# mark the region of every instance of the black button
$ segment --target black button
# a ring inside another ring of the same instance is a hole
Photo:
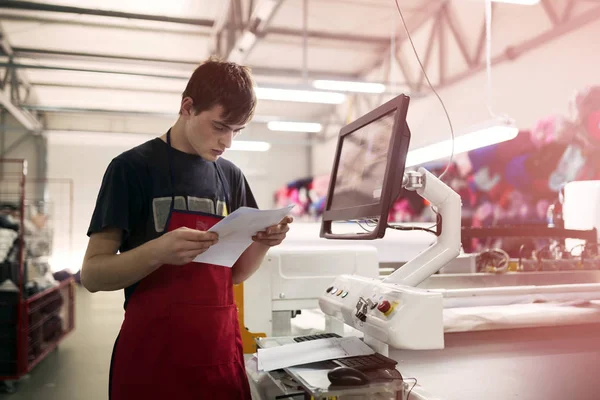
[[[332,285],[331,287],[327,288],[326,293],[330,293],[332,291],[334,287]]]

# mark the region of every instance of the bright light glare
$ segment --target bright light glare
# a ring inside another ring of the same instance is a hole
[[[524,5],[534,5],[538,4],[541,0],[492,0],[492,2],[503,3],[511,4]]]
[[[378,83],[360,82],[346,81],[324,80],[316,80],[313,82],[313,86],[318,89],[325,90],[330,90],[350,92],[371,93],[382,93],[386,90],[385,85]]]
[[[232,143],[232,147],[227,150],[236,151],[246,151],[265,152],[269,150],[271,146],[271,144],[267,142],[257,141],[242,141],[234,140]]]
[[[330,104],[342,104],[345,100],[345,95],[341,93],[303,90],[267,88],[260,88],[256,87],[255,91],[257,98],[265,100],[283,101]]]
[[[497,126],[499,125],[485,128],[456,137],[454,143],[454,154],[462,153],[510,140],[514,139],[518,133],[518,128],[513,126]],[[451,139],[444,141],[413,150],[408,152],[405,167],[411,167],[451,156],[452,144]]]
[[[300,122],[270,121],[267,125],[268,129],[272,131],[302,132],[317,133],[322,131],[322,125],[318,123]]]

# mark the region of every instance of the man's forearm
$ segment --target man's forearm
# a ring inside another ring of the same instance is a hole
[[[264,258],[270,246],[254,242],[244,251],[244,252],[233,266],[232,271],[233,279],[233,283],[237,284],[241,283],[247,279],[258,269]]]
[[[105,291],[110,291],[122,289],[142,279],[158,268],[161,264],[157,262],[157,257],[152,250],[151,246],[148,243],[135,249],[120,254],[98,255],[85,260],[82,270],[82,283],[90,292]]]

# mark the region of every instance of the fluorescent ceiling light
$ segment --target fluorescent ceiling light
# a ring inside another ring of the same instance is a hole
[[[518,128],[511,123],[506,121],[496,121],[494,124],[481,127],[469,133],[464,134],[455,138],[454,143],[454,154],[462,153],[510,140],[514,139],[518,134]],[[414,150],[408,151],[405,167],[411,167],[440,159],[449,157],[452,150],[452,141],[450,139]]]
[[[253,16],[258,19],[259,25],[255,28],[258,30],[262,30],[264,27],[267,21],[272,15],[278,3],[278,0],[264,0],[256,5],[255,11]]]
[[[135,133],[105,132],[75,130],[71,131],[57,130],[48,130],[44,132],[51,144],[57,144],[79,146],[130,147],[139,145],[149,140],[155,139],[158,136],[154,135]],[[238,151],[253,151],[264,152],[269,150],[271,146],[269,142],[255,141],[243,141],[233,140],[232,147],[227,150]]]
[[[304,90],[267,88],[261,88],[257,87],[255,90],[256,95],[259,99],[281,101],[303,102],[312,103],[335,104],[342,104],[345,100],[345,95],[341,93]]]
[[[322,131],[322,125],[318,123],[300,122],[270,121],[267,125],[269,130],[274,131],[300,132],[304,132],[317,133]]]
[[[325,90],[330,90],[351,92],[372,93],[383,93],[385,90],[385,85],[378,83],[360,82],[346,81],[324,80],[313,80],[313,86],[318,89]]]
[[[268,151],[272,145],[270,143],[261,141],[243,141],[233,140],[232,145],[228,150],[235,151],[245,151],[264,152]]]
[[[524,5],[534,5],[539,3],[541,1],[539,0],[492,0],[492,2],[503,3],[513,4]]]

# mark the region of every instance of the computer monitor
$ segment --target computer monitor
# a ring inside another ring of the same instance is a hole
[[[399,95],[349,124],[343,127],[340,131],[322,220],[320,236],[329,239],[355,239],[366,240],[384,237],[387,226],[389,209],[401,192],[404,169],[410,138],[410,131],[406,122],[409,99],[406,95]],[[339,221],[376,220],[378,224],[369,232],[348,234],[332,232],[332,222]]]

